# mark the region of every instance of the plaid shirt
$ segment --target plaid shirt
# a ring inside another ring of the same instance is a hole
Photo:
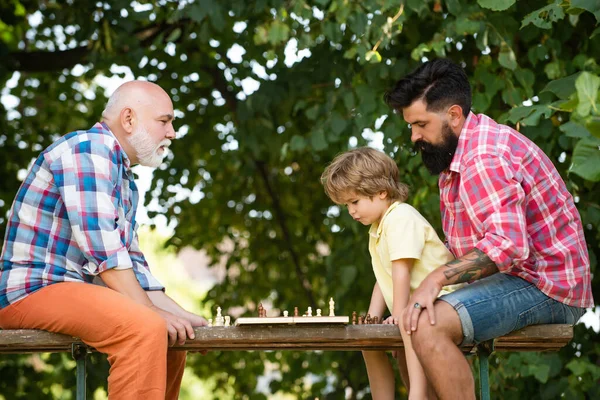
[[[138,193],[130,166],[130,161],[113,134],[105,124],[99,122],[87,131],[78,131],[67,134],[43,151],[29,171],[17,194],[10,213],[0,261],[0,309],[5,307],[50,284],[69,281],[103,284],[98,274],[110,268],[123,269],[132,268],[141,286],[146,290],[162,290],[163,286],[152,276],[147,263],[138,245],[136,215]]]
[[[485,115],[470,113],[460,134],[457,150],[449,168],[440,175],[439,181],[443,227],[449,249],[459,258],[476,247],[495,262],[500,272],[518,276],[532,283],[548,296],[568,305],[580,307],[593,307],[590,278],[590,265],[581,220],[572,197],[550,159],[530,140],[511,128],[497,123]]]

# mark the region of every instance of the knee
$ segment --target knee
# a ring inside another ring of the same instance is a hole
[[[445,345],[446,341],[443,339],[448,336],[442,327],[438,325],[431,325],[429,319],[423,315],[419,318],[418,329],[411,334],[411,339],[414,351],[419,357],[422,355],[436,352]]]
[[[157,347],[167,347],[167,337],[168,333],[166,320],[158,314],[149,309],[146,312],[142,312],[136,320],[133,329],[135,331],[134,340],[140,344],[146,343],[150,346]]]

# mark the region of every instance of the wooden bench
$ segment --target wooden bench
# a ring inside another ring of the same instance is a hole
[[[397,325],[305,325],[301,327],[290,325],[226,327],[205,327],[195,328],[195,340],[188,340],[183,346],[175,345],[174,350],[274,350],[294,350],[298,351],[319,350],[351,351],[372,350],[389,350],[403,348],[403,343]],[[478,345],[462,348],[466,354],[477,354],[479,361],[481,399],[489,399],[489,356],[494,351],[556,351],[565,346],[573,337],[573,328],[569,325],[538,325],[528,327],[510,334]],[[86,398],[85,382],[86,378],[85,365],[87,354],[93,350],[76,338],[65,335],[33,330],[0,330],[0,353],[70,352],[76,361],[77,387],[77,400],[82,400]]]

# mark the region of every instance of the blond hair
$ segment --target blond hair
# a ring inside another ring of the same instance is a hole
[[[321,181],[328,197],[338,204],[343,204],[349,195],[356,194],[372,198],[384,190],[390,200],[403,202],[407,199],[409,191],[407,184],[399,182],[399,170],[393,159],[381,151],[368,147],[361,147],[338,155],[326,168],[321,176]]]

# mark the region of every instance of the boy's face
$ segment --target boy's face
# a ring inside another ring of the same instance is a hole
[[[390,203],[386,192],[380,192],[379,194],[372,197],[372,198],[354,193],[350,193],[346,196],[343,204],[347,206],[348,211],[352,218],[364,225],[370,225],[374,223],[379,222],[389,207]]]

